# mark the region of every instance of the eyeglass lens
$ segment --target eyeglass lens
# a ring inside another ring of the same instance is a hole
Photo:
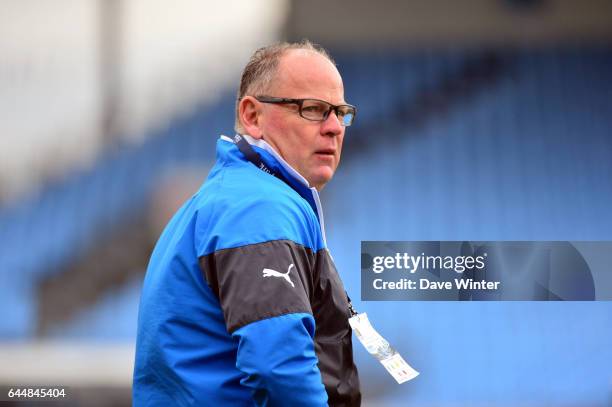
[[[301,115],[306,119],[319,121],[326,120],[329,114],[332,109],[332,105],[323,101],[309,99],[305,99],[302,104],[301,109]],[[354,116],[354,110],[351,106],[343,105],[337,108],[336,110],[338,118],[343,126],[351,126]]]

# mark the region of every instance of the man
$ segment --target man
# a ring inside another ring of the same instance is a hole
[[[236,137],[221,136],[217,143],[217,161],[203,186],[174,216],[160,238],[152,255],[145,280],[140,305],[133,392],[134,405],[273,406],[352,406],[360,405],[359,381],[352,354],[349,301],[326,247],[323,218],[318,192],[332,177],[338,165],[346,126],[351,125],[356,109],[345,103],[342,80],[332,60],[324,50],[306,41],[293,44],[285,43],[260,49],[252,56],[242,75],[236,111]]]

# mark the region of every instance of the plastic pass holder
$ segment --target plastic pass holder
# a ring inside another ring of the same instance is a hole
[[[390,346],[389,342],[382,337],[372,326],[365,312],[352,316],[348,322],[359,340],[367,350],[371,354],[380,362],[396,381],[400,384],[413,379],[420,374],[410,366],[394,348]]]

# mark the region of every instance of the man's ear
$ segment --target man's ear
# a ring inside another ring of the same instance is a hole
[[[239,115],[239,119],[246,133],[256,139],[261,139],[263,135],[261,128],[261,120],[262,108],[261,103],[251,96],[245,96],[240,100],[238,113]]]

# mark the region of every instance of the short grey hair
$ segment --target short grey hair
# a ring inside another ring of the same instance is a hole
[[[239,104],[241,99],[246,95],[252,95],[263,94],[269,91],[270,86],[276,74],[280,59],[287,51],[297,49],[307,50],[315,52],[327,58],[335,66],[335,62],[328,52],[322,47],[306,39],[299,42],[284,42],[275,44],[261,48],[254,52],[244,69],[241,77],[240,86],[237,93],[235,121],[235,131],[240,134],[244,133],[244,129],[241,124],[239,116]]]

